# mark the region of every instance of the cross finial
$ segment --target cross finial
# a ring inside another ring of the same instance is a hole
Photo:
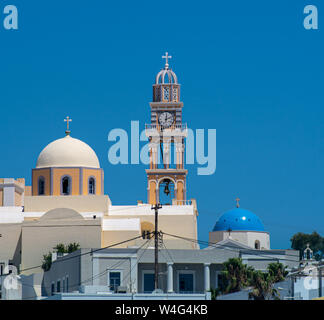
[[[169,65],[168,63],[168,59],[171,59],[172,57],[173,56],[169,56],[167,51],[164,56],[161,57],[164,59],[166,59],[165,69],[168,69]]]
[[[72,118],[71,120],[69,116],[67,116],[64,120],[64,122],[67,122],[67,130],[65,131],[66,135],[70,135],[71,130],[70,132],[69,128],[69,123],[72,122]]]
[[[240,206],[239,201],[241,200],[238,198],[234,199],[236,200],[236,207],[239,208]]]

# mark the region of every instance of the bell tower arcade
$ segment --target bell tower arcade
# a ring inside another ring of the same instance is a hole
[[[153,204],[160,203],[166,205],[180,205],[185,204],[186,196],[186,181],[187,171],[184,167],[184,161],[185,139],[187,136],[187,125],[182,123],[182,112],[183,104],[180,100],[180,86],[178,82],[176,74],[169,67],[169,61],[170,57],[167,52],[162,58],[166,59],[165,67],[157,74],[155,82],[153,86],[153,102],[150,103],[151,115],[151,123],[146,125],[145,131],[150,143],[150,168],[146,170],[148,182],[148,203]]]

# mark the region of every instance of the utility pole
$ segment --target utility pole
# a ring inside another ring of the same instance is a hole
[[[162,206],[159,202],[159,204],[152,205],[152,210],[155,210],[155,230],[154,234],[155,238],[155,274],[154,278],[155,284],[155,290],[158,289],[158,210],[162,208]]]

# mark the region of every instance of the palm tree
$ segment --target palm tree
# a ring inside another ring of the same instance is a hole
[[[66,252],[65,245],[62,243],[57,244],[54,248],[57,252],[57,253],[62,254]]]
[[[274,276],[274,282],[279,282],[284,280],[288,273],[289,272],[285,270],[286,266],[285,266],[281,263],[277,262],[275,263],[270,263],[267,268],[269,273],[273,278]]]
[[[225,293],[230,293],[239,291],[243,288],[249,285],[251,276],[254,270],[253,268],[242,263],[242,258],[231,258],[223,264],[224,268],[223,273],[224,276],[227,281],[227,285],[225,289]]]
[[[275,277],[273,276],[269,273],[264,273],[260,271],[255,271],[252,276],[251,283],[254,287],[254,288],[249,294],[249,299],[260,300],[268,300],[273,299],[278,300],[279,298],[279,294],[278,290],[274,288],[273,284],[275,283]]]
[[[52,254],[51,252],[47,253],[49,254],[43,255],[42,268],[45,272],[46,271],[50,270],[52,262]]]
[[[67,246],[66,251],[67,253],[71,253],[78,250],[79,248],[80,250],[80,246],[79,243],[74,243],[76,242],[72,243],[71,243]]]

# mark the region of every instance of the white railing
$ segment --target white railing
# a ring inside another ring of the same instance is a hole
[[[172,205],[192,205],[192,200],[181,200],[173,199],[172,201]]]

